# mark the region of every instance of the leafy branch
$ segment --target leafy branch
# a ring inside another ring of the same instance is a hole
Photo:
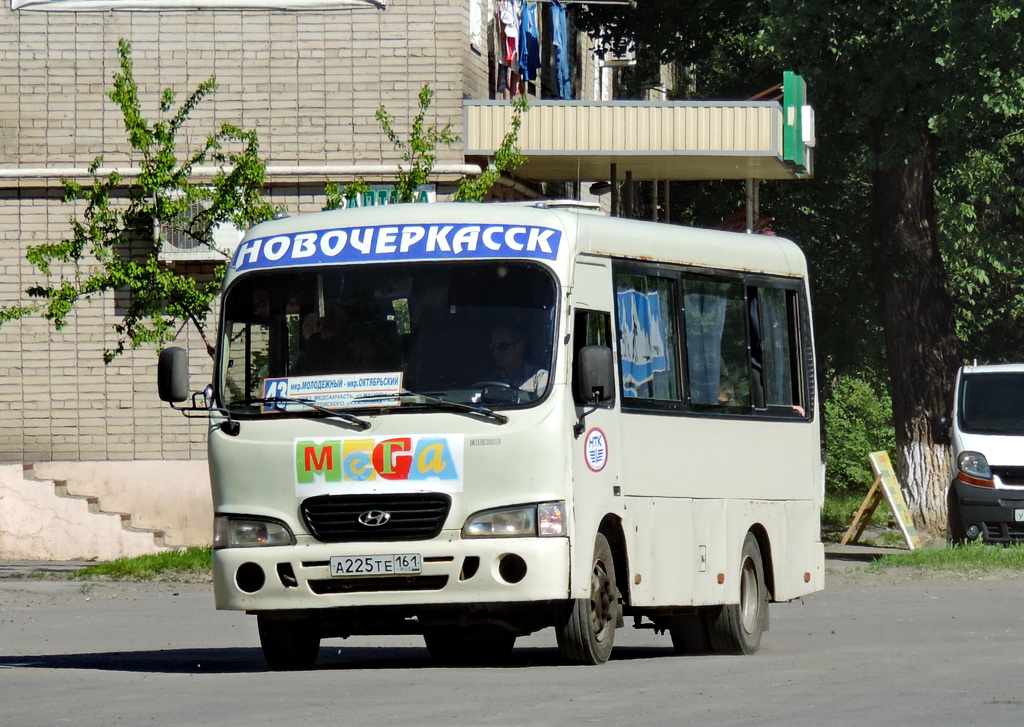
[[[85,203],[79,218],[70,218],[71,237],[29,247],[26,257],[45,277],[59,279],[28,288],[26,294],[39,301],[33,305],[18,305],[0,310],[0,324],[36,313],[52,321],[57,331],[65,327],[77,303],[116,290],[126,301],[121,321],[115,325],[116,345],[103,353],[107,364],[128,349],[148,343],[162,344],[174,338],[181,325],[191,323],[201,335],[212,356],[213,348],[205,333],[209,314],[222,282],[229,254],[214,247],[213,236],[216,226],[227,222],[242,229],[273,216],[275,209],[261,198],[266,166],[260,159],[257,133],[224,123],[196,149],[178,141],[191,113],[218,87],[213,77],[200,84],[175,111],[175,92],[166,88],[159,101],[160,119],[151,124],[145,119],[134,74],[130,44],[122,38],[118,46],[120,66],[108,96],[121,110],[128,141],[140,169],[134,181],[128,184],[118,172],[100,175],[103,156],[95,158],[88,169],[93,181],[85,186],[74,180],[62,179],[64,203]],[[193,246],[216,251],[225,257],[203,281],[170,268],[158,259],[168,229],[187,236]],[[217,167],[209,182],[195,183],[191,179],[201,167]]]
[[[420,187],[427,183],[436,161],[436,151],[439,146],[449,147],[461,139],[452,130],[450,124],[441,127],[426,123],[426,117],[435,95],[428,85],[424,85],[418,95],[418,112],[413,118],[408,136],[404,139],[395,129],[393,116],[382,104],[377,110],[375,116],[387,138],[401,153],[401,161],[396,170],[396,180],[393,198],[395,202],[413,202]],[[510,126],[486,170],[475,177],[462,179],[454,196],[457,201],[482,201],[503,172],[514,170],[527,159],[519,152],[518,137],[522,122],[522,116],[529,108],[526,96],[522,95],[512,99],[513,114]],[[336,209],[369,191],[369,185],[361,178],[342,187],[329,181],[325,188],[327,199],[324,209]]]

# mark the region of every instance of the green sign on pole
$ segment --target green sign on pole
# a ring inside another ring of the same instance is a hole
[[[787,70],[783,75],[783,159],[794,166],[798,173],[810,173],[810,149],[814,144],[813,111],[807,103],[806,83],[799,74]]]

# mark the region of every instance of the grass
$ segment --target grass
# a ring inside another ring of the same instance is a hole
[[[898,553],[887,554],[867,566],[868,572],[879,572],[891,568],[910,568],[918,571],[935,573],[940,572],[968,575],[981,575],[1012,571],[1024,571],[1024,544],[1018,544],[1006,547],[997,545],[986,545],[979,542],[974,542],[962,545],[920,549]]]
[[[212,563],[211,548],[194,547],[186,549],[129,558],[124,558],[79,569],[71,575],[71,579],[82,580],[96,579],[130,581],[175,580],[194,580],[209,577]]]

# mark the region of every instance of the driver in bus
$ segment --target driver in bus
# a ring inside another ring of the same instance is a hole
[[[494,360],[495,366],[491,376],[492,380],[503,383],[528,394],[534,399],[545,391],[549,374],[547,370],[527,361],[525,354],[525,340],[520,328],[512,324],[503,324],[494,328],[491,333],[490,349]]]

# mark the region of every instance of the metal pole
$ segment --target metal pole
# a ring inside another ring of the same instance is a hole
[[[624,198],[624,216],[630,219],[634,219],[633,186],[633,174],[631,170],[626,172],[626,176]]]
[[[749,235],[753,232],[754,210],[754,195],[753,191],[754,187],[754,180],[749,178],[745,182],[745,201],[746,223],[746,231]]]
[[[610,168],[611,198],[611,217],[618,217],[618,188],[617,167],[617,163],[611,163]]]

